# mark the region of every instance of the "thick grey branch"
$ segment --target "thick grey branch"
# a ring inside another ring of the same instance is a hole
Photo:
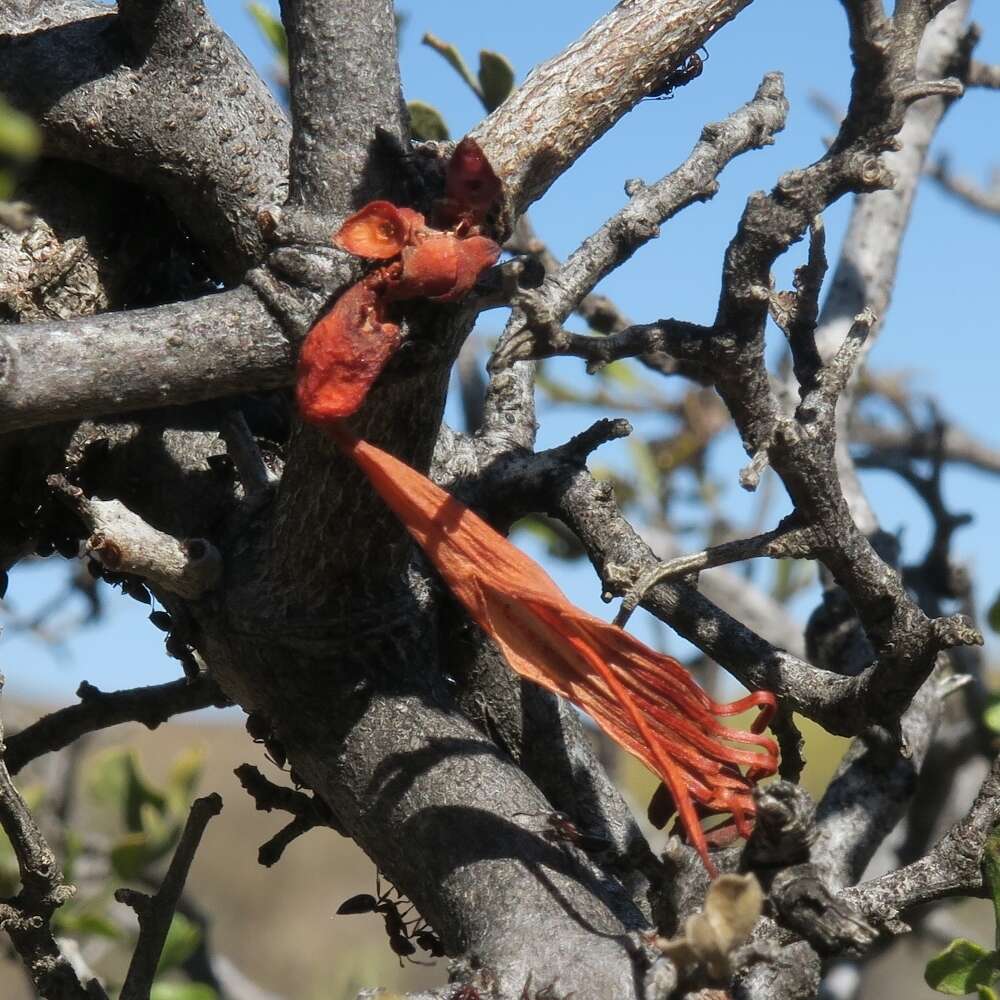
[[[290,202],[332,217],[343,217],[374,193],[385,192],[389,185],[388,165],[372,157],[376,126],[402,137],[401,102],[396,45],[396,32],[392,0],[371,0],[362,4],[349,0],[281,0],[282,17],[288,37],[290,93],[293,125],[291,152]]]
[[[288,385],[294,374],[294,349],[253,290],[242,288],[183,303],[66,321],[21,325],[0,330],[0,425],[10,430],[90,416],[196,401],[238,392]]]
[[[42,3],[29,15],[8,4],[0,15],[0,92],[42,124],[48,154],[97,167],[159,193],[207,252],[217,275],[232,282],[263,256],[264,246],[257,223],[257,207],[283,201],[287,173],[288,123],[268,89],[233,42],[213,24],[200,0],[163,0],[152,5],[134,0],[121,4],[121,14],[95,3],[64,3],[41,19]]]
[[[750,0],[649,0],[643,3],[619,4],[565,51],[535,68],[521,87],[473,132],[505,186],[505,192],[515,217],[546,192],[550,184],[637,102],[657,87],[693,52],[749,4]]]

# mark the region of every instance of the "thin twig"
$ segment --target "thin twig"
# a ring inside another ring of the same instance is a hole
[[[29,762],[45,754],[62,749],[85,734],[128,722],[139,722],[152,730],[174,715],[211,707],[224,707],[230,703],[207,675],[200,675],[192,680],[182,679],[158,685],[108,692],[103,692],[87,682],[82,682],[77,692],[81,704],[69,706],[46,715],[7,739],[5,759],[11,774],[16,774]]]
[[[116,900],[129,906],[136,912],[139,923],[139,936],[120,995],[120,1000],[148,1000],[149,994],[170,926],[192,862],[208,822],[222,811],[222,799],[217,793],[194,800],[189,816],[160,889],[152,896],[127,888],[118,889],[115,893]]]

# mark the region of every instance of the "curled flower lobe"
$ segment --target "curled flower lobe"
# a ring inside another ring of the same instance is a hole
[[[388,260],[400,254],[405,246],[412,244],[425,225],[422,214],[407,208],[400,208],[387,201],[372,201],[348,218],[332,239],[336,245],[354,255],[373,260]]]
[[[368,282],[362,281],[351,287],[339,297],[333,307],[309,332],[300,351],[296,385],[296,396],[301,415],[310,422],[322,423],[354,413],[400,342],[400,327],[385,320],[383,302]]]
[[[759,691],[731,704],[714,703],[676,660],[652,650],[626,632],[573,606],[543,569],[452,496],[402,462],[365,441],[358,441],[336,424],[329,431],[341,447],[355,459],[377,491],[429,557],[456,598],[499,647],[515,672],[579,705],[613,739],[661,777],[676,806],[681,824],[712,874],[715,870],[698,815],[731,814],[738,833],[748,835],[754,810],[752,792],[754,781],[777,770],[776,742],[761,734],[775,710],[774,695]],[[756,707],[761,710],[750,731],[730,730],[718,720]]]

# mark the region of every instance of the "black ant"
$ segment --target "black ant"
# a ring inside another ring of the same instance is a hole
[[[264,745],[266,758],[280,770],[285,771],[287,756],[283,746],[273,735],[269,721],[259,713],[252,712],[247,715],[246,729],[253,742]]]
[[[675,90],[688,84],[702,74],[704,67],[704,63],[709,57],[708,51],[702,46],[699,50],[688,56],[684,62],[669,74],[664,81],[647,95],[647,99],[659,100],[672,98]],[[704,58],[699,55],[699,51],[705,52]]]
[[[367,893],[358,894],[344,901],[336,911],[340,915],[367,913],[379,913],[383,918],[391,949],[399,958],[401,968],[404,958],[415,964],[430,964],[411,958],[416,951],[413,941],[434,958],[444,957],[444,948],[439,938],[419,915],[409,920],[405,919],[414,911],[414,907],[392,884],[383,892],[381,876],[376,872],[376,887],[377,897]],[[396,896],[394,900],[391,895],[393,891]]]
[[[515,813],[513,817],[528,816],[540,816],[545,818],[547,826],[540,833],[543,838],[551,842],[566,842],[571,843],[588,853],[597,853],[607,850],[610,845],[609,841],[603,838],[582,833],[566,813],[556,811],[547,813],[543,812],[535,813]]]

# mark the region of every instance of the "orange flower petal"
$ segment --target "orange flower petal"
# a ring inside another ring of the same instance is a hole
[[[330,311],[317,322],[309,332],[300,352],[296,388],[297,402],[303,418],[313,423],[322,423],[354,413],[360,406],[372,385],[400,343],[400,326],[384,321],[380,300],[368,283],[363,281],[356,284],[343,293]]]
[[[357,256],[375,260],[387,260],[399,254],[411,238],[411,234],[417,218],[422,227],[424,217],[411,210],[401,210],[388,201],[372,201],[348,218],[332,240],[336,245]]]
[[[472,236],[459,241],[456,250],[456,259],[457,269],[454,287],[448,292],[435,297],[437,301],[451,301],[459,298],[473,288],[481,273],[496,263],[501,251],[500,246],[490,239],[480,236]]]
[[[730,705],[713,702],[676,660],[652,650],[626,632],[580,610],[571,604],[544,570],[453,497],[401,461],[366,442],[355,440],[341,425],[328,428],[337,443],[357,461],[377,491],[429,557],[457,599],[500,648],[514,671],[581,706],[613,739],[658,774],[670,792],[682,824],[710,872],[715,872],[698,814],[731,813],[739,833],[746,835],[753,810],[752,783],[777,769],[777,745],[759,733],[775,709],[774,695],[758,691]],[[750,733],[726,729],[715,719],[754,707],[762,710]]]
[[[389,286],[387,290],[391,298],[404,299],[420,297],[435,298],[447,295],[455,290],[459,268],[459,241],[452,235],[443,233],[423,239],[414,246],[406,247],[402,253],[402,279],[397,283]]]

